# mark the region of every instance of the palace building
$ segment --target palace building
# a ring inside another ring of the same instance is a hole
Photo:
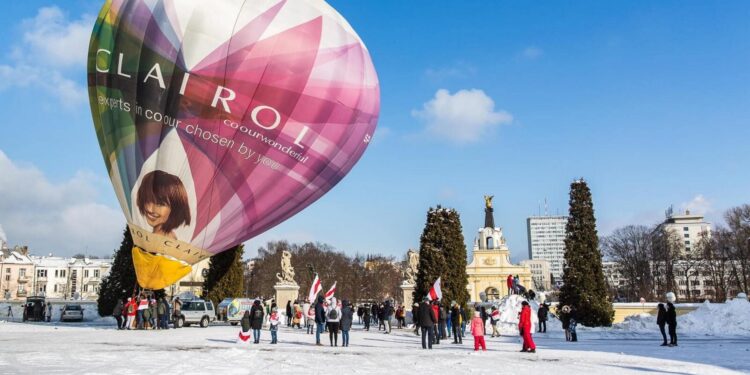
[[[485,197],[485,220],[484,227],[479,229],[473,245],[472,261],[467,267],[468,283],[467,288],[472,301],[492,300],[499,299],[509,294],[507,279],[508,275],[518,276],[521,284],[528,289],[534,289],[531,268],[526,265],[515,265],[511,263],[509,249],[500,227],[495,227],[492,203],[492,196]]]

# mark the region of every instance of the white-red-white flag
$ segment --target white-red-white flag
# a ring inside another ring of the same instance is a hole
[[[430,301],[431,300],[442,300],[441,281],[440,276],[435,282],[431,288],[429,292]]]
[[[329,300],[334,296],[336,289],[336,282],[334,282],[334,283],[331,287],[325,294],[325,300]]]
[[[317,274],[315,274],[315,276],[311,286],[308,298],[308,301],[313,305],[316,301],[316,297],[321,290],[322,289],[322,285],[320,280]]]

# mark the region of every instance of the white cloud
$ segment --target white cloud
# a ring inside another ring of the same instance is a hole
[[[453,94],[444,89],[440,89],[436,93],[434,98],[424,104],[422,110],[413,110],[411,115],[424,121],[428,132],[436,136],[454,141],[458,143],[468,143],[478,141],[494,127],[512,122],[512,115],[505,111],[495,111],[495,102],[480,89],[461,90]]]
[[[477,68],[470,64],[463,62],[458,62],[453,65],[445,67],[434,68],[432,67],[425,70],[424,77],[432,81],[442,81],[448,79],[465,78],[473,76],[477,73]]]
[[[69,77],[83,77],[85,72],[89,39],[95,18],[86,14],[75,20],[70,21],[59,7],[45,7],[40,9],[35,17],[20,21],[20,27],[23,32],[22,39],[23,43],[12,47],[10,54],[12,63],[0,64],[0,90],[16,88],[27,89],[40,89],[56,97],[67,107],[75,107],[85,104],[88,98],[86,88]]]
[[[533,46],[528,46],[530,47],[527,47],[521,52],[521,56],[526,59],[533,60],[534,60],[540,57],[544,54],[543,50],[537,47]]]
[[[693,214],[698,214],[705,215],[711,212],[713,209],[711,202],[707,199],[701,194],[694,196],[689,202],[684,202],[680,205],[683,211],[688,210]]]
[[[16,50],[30,58],[40,59],[39,64],[53,66],[60,66],[65,67],[86,65],[89,40],[95,20],[93,16],[85,15],[76,20],[70,21],[59,7],[46,7],[39,9],[35,18],[22,21],[22,27],[25,31],[23,37],[27,51]]]
[[[33,166],[16,164],[0,150],[0,198],[0,219],[5,230],[10,236],[15,245],[28,245],[33,253],[42,254],[50,252],[63,255],[69,255],[86,250],[91,254],[108,255],[119,245],[125,224],[123,216],[119,210],[97,202],[96,178],[93,174],[80,172],[68,180],[58,183],[52,182],[39,170]]]

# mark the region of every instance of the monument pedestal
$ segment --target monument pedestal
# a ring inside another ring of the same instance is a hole
[[[413,299],[413,292],[415,288],[415,284],[411,284],[403,282],[400,287],[403,293],[402,296],[403,304],[406,310],[407,311],[411,311],[412,306],[414,302]]]
[[[294,301],[298,299],[299,291],[300,287],[296,284],[281,284],[277,283],[274,287],[276,294],[275,299],[280,312],[286,305],[288,300],[294,303]]]

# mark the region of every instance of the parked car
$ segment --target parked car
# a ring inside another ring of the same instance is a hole
[[[41,296],[31,296],[27,298],[26,302],[23,306],[23,321],[44,321],[46,312],[46,308],[45,297]]]
[[[212,322],[216,321],[216,315],[212,301],[207,301],[196,299],[197,300],[183,301],[180,315],[177,319],[176,323],[177,327],[188,327],[192,324],[200,324],[201,327],[205,328]]]
[[[84,309],[80,305],[74,304],[66,304],[61,310],[61,314],[60,321],[83,321],[84,316],[83,313]]]

